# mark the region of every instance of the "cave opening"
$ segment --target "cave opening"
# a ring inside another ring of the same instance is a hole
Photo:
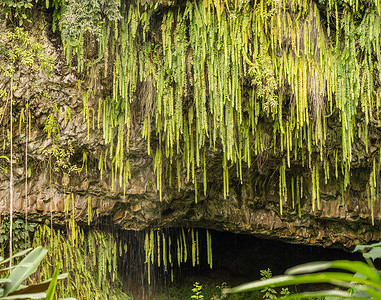
[[[198,231],[199,262],[195,264],[192,260],[192,229],[174,228],[166,228],[158,230],[134,231],[122,230],[118,231],[118,239],[127,245],[127,249],[121,257],[118,264],[119,270],[118,272],[125,291],[135,299],[139,300],[154,299],[171,299],[171,291],[191,291],[193,283],[198,282],[205,286],[219,286],[223,284],[234,286],[262,278],[259,271],[270,269],[274,276],[283,274],[289,268],[301,264],[314,261],[349,260],[358,260],[365,261],[360,253],[351,253],[342,249],[286,243],[282,241],[242,234],[237,234],[224,231],[207,230],[200,228],[193,228],[194,232]],[[162,237],[160,241],[161,246],[158,250],[157,241],[149,242],[149,235],[156,237],[161,235],[166,237],[167,266],[164,266]],[[181,241],[188,250],[187,259],[180,262],[178,251]],[[213,265],[211,269],[208,259],[207,232],[210,233]],[[147,248],[153,253],[153,258],[147,255]],[[178,243],[177,236],[185,236],[185,239],[180,238]],[[172,259],[172,266],[170,266],[169,255]],[[172,240],[171,246],[167,241]],[[184,296],[183,300],[190,298]],[[156,262],[161,259],[161,263]]]

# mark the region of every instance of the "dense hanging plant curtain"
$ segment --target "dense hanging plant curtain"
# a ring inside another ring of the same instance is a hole
[[[107,150],[100,155],[99,168],[101,174],[109,167],[114,182],[125,189],[131,176],[128,159],[131,125],[131,105],[139,100],[143,109],[143,136],[147,141],[147,151],[153,157],[157,188],[161,199],[164,186],[181,188],[185,181],[194,183],[196,203],[201,189],[204,195],[208,194],[207,179],[207,163],[209,150],[221,151],[222,159],[223,195],[229,197],[229,178],[235,175],[239,182],[245,181],[243,169],[252,167],[255,158],[272,156],[279,160],[279,207],[281,214],[284,206],[301,209],[301,200],[308,195],[312,210],[321,208],[320,187],[332,178],[338,181],[344,194],[350,184],[354,142],[360,140],[363,146],[356,159],[370,159],[373,164],[367,188],[370,214],[374,217],[374,203],[378,197],[376,175],[380,168],[380,150],[369,152],[369,128],[379,122],[381,67],[380,42],[381,25],[379,1],[333,0],[308,1],[304,0],[242,1],[202,0],[183,3],[165,8],[161,2],[128,3],[113,1],[107,9],[120,11],[97,25],[97,31],[77,26],[75,32],[68,32],[70,20],[65,12],[61,23],[66,54],[69,64],[76,54],[78,64],[77,71],[89,72],[104,65],[103,74],[113,78],[112,92],[106,97],[98,100],[97,112],[84,114],[91,128],[90,117],[97,118],[98,128],[102,128]],[[96,59],[86,56],[84,49],[86,35],[92,35],[98,40],[99,52]],[[66,4],[66,12],[70,12],[73,19],[80,14],[75,0]],[[293,164],[310,170],[308,175],[290,171]],[[306,194],[306,181],[312,182],[312,186]],[[85,96],[84,104],[90,101]]]

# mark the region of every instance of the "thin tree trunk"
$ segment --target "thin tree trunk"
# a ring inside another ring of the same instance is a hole
[[[25,139],[25,205],[24,203],[25,211],[25,232],[24,230],[25,238],[25,249],[27,248],[28,236],[28,209],[29,205],[28,200],[28,156],[27,158],[28,150],[28,141],[29,137],[28,133],[29,127],[29,102],[27,99],[26,112],[26,118]]]
[[[10,268],[10,272],[12,272],[12,268],[13,242],[13,118],[12,113],[13,91],[13,74],[11,79],[10,96],[10,233],[9,246],[10,264],[9,262]]]

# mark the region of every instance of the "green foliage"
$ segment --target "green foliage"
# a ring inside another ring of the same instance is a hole
[[[265,101],[263,108],[267,111],[274,111],[274,110],[278,104],[278,100],[276,94],[278,87],[276,80],[272,63],[271,58],[266,52],[261,52],[258,57],[256,64],[249,69],[249,74],[251,78],[251,84],[255,90],[256,96]]]
[[[0,123],[3,119],[7,108],[6,106],[7,102],[11,96],[14,88],[13,84],[13,77],[16,71],[20,68],[24,68],[29,72],[46,72],[49,76],[54,68],[53,57],[47,54],[45,47],[36,39],[30,35],[28,31],[20,27],[16,27],[11,31],[7,31],[0,34],[0,69],[3,75],[11,79],[11,86],[7,87],[3,90],[0,91],[0,97],[4,99],[4,106],[0,106]],[[21,125],[23,109],[20,113],[20,121],[19,128]],[[6,138],[3,141],[3,149],[5,147]],[[8,130],[8,138],[10,141],[10,133]],[[42,92],[40,93],[43,95],[46,93]],[[13,99],[9,100],[13,102]]]
[[[7,166],[1,166],[0,164],[0,170],[4,170],[2,171],[7,172]],[[0,159],[4,159],[9,162],[9,158],[6,156],[2,155],[1,154]]]
[[[204,299],[217,300],[257,300],[261,298],[257,292],[253,292],[237,294],[227,294],[223,292],[228,286],[227,282],[220,283],[222,284],[211,282],[202,282],[202,294],[204,297]],[[194,282],[187,281],[182,283],[178,286],[176,285],[164,288],[160,292],[158,296],[158,300],[168,300],[166,299],[174,300],[178,300],[189,299],[193,296],[195,296],[194,287]]]
[[[49,251],[45,259],[45,263],[38,271],[40,277],[45,278],[51,277],[54,271],[53,267],[58,262],[64,262],[59,266],[60,271],[69,273],[71,277],[64,281],[57,282],[57,290],[60,295],[64,297],[74,297],[78,299],[131,299],[121,291],[121,284],[118,279],[117,270],[117,257],[121,254],[122,248],[118,247],[111,235],[94,230],[86,233],[70,221],[69,225],[70,231],[66,233],[60,230],[52,230],[48,225],[41,225],[36,228],[33,241],[33,245],[38,245],[43,244]]]
[[[11,15],[14,19],[18,21],[18,25],[21,26],[26,19],[27,21],[29,16],[28,13],[28,9],[29,9],[33,6],[33,2],[37,2],[38,0],[32,1],[34,0],[2,0],[0,3],[0,13],[4,13],[8,15]]]
[[[268,286],[261,290],[261,291],[263,294],[263,298],[266,299],[277,299],[277,292],[272,286]],[[272,273],[270,269],[269,268],[266,270],[260,270],[260,275],[262,276],[261,280],[266,280],[272,278]]]
[[[0,41],[5,44],[1,49],[0,54],[1,62],[0,66],[7,77],[12,76],[19,63],[25,67],[29,67],[31,71],[35,71],[44,70],[49,73],[53,71],[54,66],[52,57],[46,53],[45,47],[39,42],[34,40],[27,31],[20,27],[16,27],[13,31],[9,31],[1,34]]]
[[[49,168],[57,173],[61,171],[64,175],[64,179],[63,184],[65,187],[68,183],[68,177],[73,173],[79,173],[83,170],[71,161],[75,151],[71,143],[67,143],[69,144],[64,146],[59,146],[60,136],[60,129],[57,121],[61,118],[61,114],[55,103],[52,107],[53,111],[47,116],[43,130],[47,134],[47,138],[51,138],[53,144],[49,147],[41,147],[40,150],[49,160]],[[66,125],[68,118],[71,119],[71,112],[70,107],[66,109],[64,119]]]
[[[26,247],[31,247],[30,238],[34,231],[37,225],[36,223],[29,223],[26,227],[23,219],[16,219],[13,223],[13,248],[16,252],[20,251]],[[10,224],[8,218],[3,218],[0,224],[0,253],[7,253],[9,244],[9,232]]]
[[[204,299],[204,296],[202,294],[202,285],[201,285],[197,282],[194,283],[194,288],[192,289],[193,295],[189,298],[192,299],[200,300]]]
[[[106,38],[104,29],[110,26],[109,22],[115,24],[122,17],[119,10],[120,4],[120,0],[68,0],[63,7],[62,17],[60,23],[62,38],[68,63],[71,65],[71,60],[73,55],[76,54],[78,63],[78,72],[82,71],[84,66],[83,58],[84,54],[84,42],[86,34],[89,34],[94,37],[99,41]]]
[[[46,295],[46,300],[53,300],[55,292],[58,279],[58,270],[59,272],[58,264],[57,266],[52,277],[52,280],[50,284],[49,285]]]
[[[278,299],[277,294],[279,293],[272,287],[274,286],[265,286],[261,291],[263,300],[264,299]],[[269,268],[265,270],[260,270],[261,280],[268,280],[272,278],[272,273],[270,269]],[[282,289],[280,292],[281,295],[286,295],[284,296],[290,295],[290,290],[289,292],[288,288],[282,288]]]
[[[379,153],[369,153],[368,131],[374,121],[379,121],[381,64],[380,42],[381,26],[379,1],[325,1],[319,4],[309,1],[258,1],[251,3],[244,1],[203,1],[195,3],[188,0],[180,10],[171,8],[157,14],[158,6],[152,1],[148,4],[130,3],[114,19],[102,15],[102,4],[70,3],[73,17],[67,16],[66,24],[74,24],[63,31],[68,61],[76,54],[80,71],[84,69],[85,61],[102,62],[105,66],[105,75],[113,76],[112,94],[98,101],[97,122],[102,129],[108,153],[100,158],[101,173],[105,170],[106,160],[110,160],[112,184],[117,183],[124,188],[130,176],[125,164],[129,151],[131,120],[130,106],[138,97],[143,109],[143,136],[147,141],[147,152],[152,155],[157,188],[161,200],[165,186],[171,187],[175,181],[179,190],[187,181],[194,184],[196,203],[202,181],[204,195],[208,195],[207,171],[208,149],[222,147],[223,194],[229,197],[229,177],[233,176],[233,166],[237,181],[243,182],[243,168],[252,168],[252,163],[262,157],[279,156],[279,211],[283,213],[283,206],[294,209],[301,215],[301,204],[310,201],[312,210],[321,209],[320,188],[334,174],[344,193],[350,183],[354,140],[364,140],[365,157],[375,159],[367,189],[370,215],[374,220],[374,202],[377,192],[376,170],[380,169]],[[98,40],[98,58],[86,57],[83,47],[84,33]],[[90,126],[90,93],[85,92],[83,116]],[[292,163],[307,169],[309,173],[290,176]],[[326,125],[333,120],[342,125],[333,133]],[[112,1],[109,11],[118,10],[119,6]],[[306,191],[306,184],[309,180],[313,185]],[[151,134],[151,122],[156,126]],[[93,16],[85,15],[94,10]],[[112,73],[108,65],[113,63]],[[69,46],[72,35],[73,47]]]
[[[199,233],[198,229],[187,229],[181,228],[173,234],[171,234],[162,229],[152,229],[146,231],[144,244],[145,256],[145,263],[147,267],[148,283],[151,284],[151,267],[155,266],[164,268],[164,273],[169,273],[171,276],[171,281],[173,281],[173,271],[176,266],[179,267],[184,263],[185,264],[190,259],[193,267],[200,265],[200,254]],[[211,270],[213,266],[212,249],[212,237],[208,230],[206,232],[206,253],[208,264]]]
[[[292,294],[291,293],[288,288],[282,288],[282,291],[281,289],[280,294],[284,296],[288,296]]]
[[[64,41],[72,41],[70,42],[78,41],[79,37],[87,33],[93,34],[98,38],[102,35],[101,29],[102,23],[106,20],[113,22],[115,22],[122,18],[119,10],[120,4],[120,0],[97,0],[93,1],[89,0],[82,1],[76,0],[68,0],[65,9],[64,13],[62,16],[62,33]]]
[[[286,271],[286,275],[278,276],[264,280],[245,284],[225,291],[231,293],[237,293],[269,288],[293,285],[297,284],[320,283],[330,283],[341,288],[349,288],[349,291],[331,290],[312,292],[308,292],[292,295],[287,294],[279,299],[306,299],[316,297],[331,297],[329,299],[381,299],[381,278],[380,274],[374,267],[372,263],[368,264],[358,261],[352,261],[338,260],[340,261],[322,262],[314,262],[294,267]],[[366,246],[359,246],[354,250],[370,250],[363,255],[374,258],[381,258],[379,251],[380,243]],[[334,272],[321,272],[330,269],[342,270],[343,272],[336,271]]]
[[[67,274],[58,275],[57,269],[52,278],[40,283],[34,284],[27,286],[23,286],[20,284],[24,281],[36,271],[39,265],[46,255],[48,250],[38,247],[33,250],[30,248],[16,254],[10,258],[5,260],[0,257],[0,265],[4,265],[15,258],[22,256],[28,253],[28,255],[17,264],[12,270],[8,277],[0,279],[0,284],[3,288],[0,288],[0,299],[53,299],[55,292],[55,285],[58,279],[63,279],[67,277]],[[2,274],[10,268],[4,268],[0,270]],[[48,293],[43,292],[48,289]]]
[[[353,252],[361,251],[365,259],[372,259],[373,261],[378,258],[381,258],[381,243],[374,243],[376,244],[366,245],[357,245],[354,250]]]
[[[74,154],[74,148],[70,142],[64,149],[56,144],[53,144],[50,148],[46,149],[41,149],[43,154],[47,157],[49,157],[52,159],[51,163],[51,167],[54,172],[58,172],[62,171],[64,175],[70,176],[73,173],[78,173],[82,171],[82,168],[79,167],[71,162],[71,159]],[[64,182],[64,185],[68,184]]]

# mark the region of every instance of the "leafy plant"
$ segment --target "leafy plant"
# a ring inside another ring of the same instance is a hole
[[[45,299],[52,299],[55,292],[55,287],[57,280],[66,278],[67,274],[58,275],[58,267],[56,270],[52,278],[37,284],[26,286],[20,284],[36,271],[39,265],[46,255],[48,251],[42,247],[38,247],[33,250],[30,248],[18,253],[7,259],[0,258],[0,265],[1,267],[15,258],[28,254],[21,262],[12,269],[12,271],[8,277],[0,279],[0,299]],[[11,268],[4,268],[0,270],[1,274]],[[47,293],[43,292],[47,290]]]
[[[78,43],[78,38],[82,35],[88,32],[98,37],[101,35],[101,26],[104,19],[107,19],[111,21],[116,21],[120,19],[121,15],[119,9],[120,5],[120,1],[114,0],[68,0],[65,9],[65,11],[62,17],[62,35],[65,40],[69,39],[73,42]]]
[[[41,267],[38,271],[41,276],[46,278],[50,277],[54,270],[53,266],[59,261],[63,261],[61,272],[70,273],[70,280],[64,281],[57,282],[57,291],[61,297],[75,297],[79,299],[95,299],[99,300],[114,299],[123,299],[127,300],[131,298],[121,291],[121,283],[118,278],[117,270],[118,255],[121,255],[127,249],[121,245],[118,245],[111,235],[94,230],[85,233],[84,230],[78,227],[70,221],[69,226],[70,231],[66,232],[58,229],[52,231],[49,225],[41,225],[36,228],[33,242],[33,246],[41,244],[49,250]]]
[[[354,252],[360,251],[361,252],[362,252],[364,258],[367,260],[368,264],[372,264],[371,263],[369,260],[369,259],[374,260],[378,258],[381,258],[381,243],[374,243],[376,244],[366,245],[357,245],[354,250]]]
[[[286,295],[278,299],[304,299],[316,297],[338,297],[342,299],[348,298],[353,299],[381,299],[381,279],[380,274],[374,267],[372,262],[368,260],[368,264],[358,261],[337,260],[329,262],[313,262],[297,266],[287,270],[285,275],[244,284],[234,288],[226,290],[227,293],[237,293],[269,288],[293,285],[298,284],[321,283],[329,283],[341,288],[345,288],[350,290],[344,291],[335,289],[313,292],[306,292],[293,295]],[[381,243],[365,246],[357,246],[354,251],[365,251],[363,254],[365,258],[372,259],[380,258]],[[341,270],[342,272],[337,271],[333,272],[325,272],[331,268]]]
[[[192,294],[191,299],[201,300],[205,298],[204,297],[202,294],[202,285],[201,285],[197,282],[194,283],[194,288],[192,289],[193,295]]]
[[[0,71],[2,69],[2,74],[10,79],[10,83],[5,93],[1,93],[6,100],[4,109],[2,106],[1,110],[5,109],[9,103],[9,120],[10,126],[9,131],[10,152],[9,157],[10,157],[9,204],[10,225],[9,232],[10,236],[9,241],[9,254],[12,258],[13,248],[12,241],[13,243],[13,119],[14,115],[13,110],[13,105],[14,97],[13,93],[16,86],[14,84],[14,77],[17,69],[21,67],[24,68],[30,72],[45,71],[49,74],[52,72],[54,66],[52,57],[47,54],[43,45],[33,39],[27,31],[20,27],[16,27],[13,31],[8,31],[0,35],[1,44],[5,44],[6,45],[1,47]],[[6,1],[5,4],[10,6],[12,1]],[[17,3],[25,3],[25,1],[17,1]],[[27,149],[25,153],[26,161],[27,159]],[[3,113],[0,120],[1,122],[4,114]],[[9,263],[12,264],[12,259]]]
[[[85,35],[89,34],[99,40],[105,37],[104,27],[106,22],[115,22],[122,18],[119,9],[120,5],[120,1],[114,0],[68,0],[64,6],[61,22],[60,21],[62,39],[65,47],[65,51],[69,65],[71,66],[71,59],[73,54],[77,54],[78,67],[78,71],[83,70],[84,39]]]
[[[32,0],[2,0],[0,3],[0,12],[3,13],[10,15],[16,20],[18,20],[18,25],[20,26],[22,25],[24,21],[28,19],[28,14],[27,10],[31,8],[33,5]]]
[[[261,290],[261,291],[263,294],[263,298],[266,299],[275,299],[277,298],[276,294],[277,294],[276,290],[271,286],[268,286]],[[270,269],[269,268],[266,270],[260,270],[260,275],[262,276],[261,280],[267,280],[271,278],[272,278],[272,273]]]
[[[13,223],[13,250],[17,252],[25,248],[25,246],[30,247],[30,243],[29,239],[30,235],[34,232],[35,228],[38,225],[35,223],[29,223],[26,227],[23,219],[16,219]],[[3,254],[8,246],[10,235],[9,237],[10,224],[9,219],[5,218],[0,224],[0,249]]]
[[[224,282],[223,283],[210,281],[205,281],[207,282],[202,282],[202,296],[206,299],[215,300],[256,300],[260,299],[259,292],[252,292],[236,294],[228,294],[224,293],[224,290],[229,287],[228,283]],[[159,292],[157,300],[179,300],[188,299],[195,294],[192,290],[194,289],[194,282],[193,282],[187,280],[179,285],[175,284],[168,287],[162,286],[158,292]]]
[[[54,66],[52,57],[48,55],[44,46],[40,43],[34,40],[27,31],[20,27],[15,27],[13,32],[2,33],[0,37],[1,42],[5,44],[1,49],[0,56],[5,63],[5,66],[1,65],[0,66],[6,77],[12,77],[16,68],[20,65],[30,68],[30,71],[36,71],[45,70],[50,74],[53,70]]]
[[[2,155],[1,154],[0,159],[4,159],[9,162],[9,158],[6,156]],[[2,171],[7,172],[7,167],[2,167],[0,164],[0,170],[4,170]]]
[[[71,160],[75,152],[75,151],[71,143],[66,146],[59,146],[60,136],[60,129],[58,120],[61,118],[61,113],[56,104],[52,104],[52,112],[47,116],[43,130],[46,134],[47,138],[51,139],[52,145],[47,146],[41,146],[40,150],[49,160],[49,166],[50,170],[57,172],[62,171],[64,175],[63,184],[65,187],[69,182],[69,178],[72,173],[77,173],[81,172],[83,167],[82,168],[76,167],[78,166],[72,163],[71,164]],[[67,124],[68,118],[71,119],[71,111],[68,107],[65,112],[64,117],[65,125]],[[44,92],[41,95],[45,97]]]

